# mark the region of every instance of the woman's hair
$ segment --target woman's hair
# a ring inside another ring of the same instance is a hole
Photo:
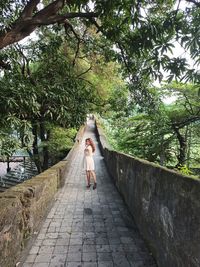
[[[95,152],[95,145],[92,139],[90,138],[88,138],[84,141],[89,141],[89,145],[90,144],[92,148],[92,152]]]

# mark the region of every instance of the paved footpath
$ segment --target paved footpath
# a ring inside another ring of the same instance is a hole
[[[94,126],[91,120],[89,122],[83,140],[72,163],[63,188],[59,190],[55,203],[43,224],[39,233],[23,264],[23,267],[111,267],[115,266],[126,267],[156,267],[154,260],[150,255],[136,227],[133,222],[125,205],[108,174],[94,134]],[[97,177],[97,190],[86,189],[86,181],[82,163],[84,146],[84,139],[91,136],[95,141],[97,146],[97,150],[94,157]]]

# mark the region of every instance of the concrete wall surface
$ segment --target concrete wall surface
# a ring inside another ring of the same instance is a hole
[[[77,134],[76,142],[66,158],[42,173],[20,184],[11,188],[0,194],[0,267],[14,267],[17,261],[20,257],[23,250],[27,245],[29,240],[34,236],[34,232],[38,231],[41,223],[45,217],[51,205],[55,199],[55,195],[58,190],[65,182],[65,173],[67,172],[68,166],[75,155],[78,144],[82,137],[84,131],[84,127],[82,127]]]
[[[112,177],[116,186],[123,197],[142,235],[154,256],[159,267],[200,267],[200,181],[188,176],[184,176],[178,173],[159,166],[150,162],[132,157],[125,154],[114,151],[107,145],[106,138],[100,126],[97,123],[97,133],[99,137],[99,141],[101,148],[108,170]]]

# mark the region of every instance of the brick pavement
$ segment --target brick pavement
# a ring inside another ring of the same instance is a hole
[[[90,137],[96,140],[94,133],[94,126],[90,120],[84,136],[83,141],[72,163],[64,186],[58,193],[56,201],[41,228],[40,232],[23,264],[23,267],[111,267],[115,266],[126,267],[156,267],[154,260],[150,255],[120,196],[108,174],[98,147],[94,157],[97,177],[97,190],[86,189],[86,178],[82,166],[82,162],[85,138]]]

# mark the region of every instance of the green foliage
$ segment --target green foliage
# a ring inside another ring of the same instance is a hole
[[[199,134],[199,125],[200,119],[199,112],[200,108],[199,103],[198,86],[191,84],[172,83],[164,86],[165,87],[159,89],[156,95],[152,87],[149,91],[156,105],[141,110],[140,107],[131,105],[132,112],[124,113],[120,110],[114,112],[103,121],[111,143],[114,147],[116,149],[135,156],[167,166],[182,166],[187,164],[187,168],[196,167],[199,163],[199,157],[198,152],[200,151]],[[161,100],[164,96],[170,96],[175,95],[176,97],[173,103],[165,105]],[[124,107],[123,111],[128,107]]]
[[[21,142],[22,146],[35,153],[34,157],[37,161],[38,170],[45,169],[44,165],[48,163],[48,149],[52,153],[51,145],[47,146],[48,138],[52,136],[51,129],[47,128],[49,123],[55,126],[69,128],[78,128],[85,120],[86,114],[97,110],[100,112],[108,109],[108,101],[110,93],[116,85],[122,83],[119,72],[119,66],[115,63],[111,62],[105,63],[103,56],[96,54],[88,49],[84,44],[80,46],[78,51],[73,39],[65,40],[62,35],[51,30],[43,30],[38,40],[37,44],[31,43],[25,46],[15,46],[7,49],[9,56],[9,61],[11,69],[5,70],[3,74],[0,78],[0,110],[3,115],[0,120],[2,126],[9,122],[10,131],[16,131]],[[94,35],[93,30],[88,35]],[[42,141],[39,146],[38,140]],[[58,143],[54,148],[59,147]],[[30,147],[30,142],[33,147]],[[37,155],[39,153],[44,155]]]
[[[17,138],[4,132],[5,133],[1,133],[0,140],[0,155],[1,159],[6,160],[13,155],[20,146],[19,142]]]
[[[65,2],[58,8],[47,8],[51,1],[47,0],[39,7],[43,9],[44,16],[39,17],[40,23],[35,22],[38,27],[49,24],[55,24],[56,19],[51,21],[52,15],[56,14],[58,19],[60,19],[59,15],[68,15],[69,24],[65,25],[65,33],[62,32],[64,37],[68,39],[74,39],[74,44],[84,45],[88,52],[89,48],[104,55],[109,58],[114,57],[124,65],[124,74],[130,78],[130,84],[134,83],[136,78],[143,79],[151,78],[156,79],[162,79],[162,70],[168,71],[169,75],[169,80],[176,79],[184,79],[188,80],[199,81],[199,74],[197,70],[190,68],[185,55],[171,57],[169,55],[172,50],[176,40],[185,50],[189,52],[194,61],[199,64],[199,26],[198,22],[200,17],[199,4],[194,1],[184,1],[191,4],[184,9],[179,8],[181,5],[175,1],[170,0],[166,1],[133,1],[129,0],[123,1],[100,1],[76,0]],[[33,19],[39,8],[35,8],[26,13],[21,11],[27,10],[29,1],[21,1],[5,0],[0,5],[0,23],[2,30],[2,34],[6,32],[23,19],[28,20]],[[96,26],[99,33],[98,38],[88,34],[87,29]],[[62,29],[60,20],[59,25],[49,27],[50,30],[54,29],[59,33]],[[27,28],[19,27],[22,31],[15,35],[20,35]],[[81,18],[83,13],[85,14],[85,19]],[[117,48],[114,52],[113,47]]]
[[[10,116],[8,117],[7,117],[6,121],[2,121],[2,126],[0,130],[0,157],[4,160],[5,160],[10,157],[12,157],[15,152],[20,149],[21,150],[30,150],[32,147],[33,140],[33,136],[31,131],[31,127],[30,123],[25,120],[20,120],[15,117],[11,116]]]
[[[7,71],[1,80],[1,112],[6,115],[11,114],[21,119],[32,120],[36,120],[43,116],[48,121],[54,121],[61,124],[77,126],[82,123],[88,110],[89,103],[92,99],[93,93],[88,94],[92,87],[78,79],[72,65],[62,51],[60,51],[61,41],[60,37],[56,38],[54,35],[49,41],[45,40],[41,40],[38,44],[37,56],[34,56],[34,62],[26,66],[28,74],[26,74],[22,63],[21,67],[13,65],[13,72]],[[20,65],[21,58],[18,56],[19,63]]]
[[[68,129],[60,127],[53,127],[52,131],[51,129],[51,134],[49,140],[40,144],[43,146],[47,146],[52,159],[55,161],[65,156],[72,147],[74,143],[75,135],[76,137],[77,130],[73,128]]]
[[[2,50],[0,57],[0,65],[4,70],[0,78],[0,111],[2,115],[0,122],[3,128],[10,117],[14,121],[9,124],[12,129],[15,120],[19,120],[22,125],[17,129],[21,140],[25,147],[31,142],[31,137],[27,133],[34,132],[33,150],[37,151],[37,143],[38,137],[45,143],[45,135],[51,135],[46,127],[50,123],[60,127],[77,128],[84,122],[87,113],[98,112],[109,119],[109,129],[112,133],[114,144],[126,152],[164,164],[185,164],[187,153],[187,158],[193,157],[197,160],[194,148],[198,141],[199,111],[199,83],[200,77],[197,69],[190,68],[184,54],[179,57],[175,55],[169,56],[173,51],[174,43],[178,42],[191,56],[195,63],[199,63],[199,22],[200,13],[199,6],[194,2],[183,11],[175,1],[170,0],[166,1],[101,1],[76,0],[62,3],[63,5],[52,13],[46,12],[45,19],[50,21],[54,15],[58,17],[67,13],[69,17],[64,29],[61,21],[57,24],[47,27],[40,27],[37,33],[38,40],[24,45],[14,45]],[[2,42],[6,41],[5,35],[19,23],[22,15],[31,20],[37,12],[36,8],[30,12],[22,12],[29,2],[7,0],[0,4],[1,13],[0,24],[2,28],[0,35]],[[163,70],[168,73],[168,82],[173,80],[192,81],[197,84],[172,83],[165,85],[160,90],[151,86],[153,80],[163,80]],[[175,95],[177,99],[172,105],[163,105],[162,98],[167,95]],[[26,27],[19,32],[12,36],[18,36],[29,31]],[[41,7],[45,9],[52,1],[46,0]],[[27,129],[23,129],[23,121],[32,125]],[[86,17],[81,19],[83,12]],[[41,18],[41,24],[46,22]]]
[[[0,26],[5,29],[6,27],[10,27],[13,22],[18,18],[21,12],[24,5],[28,3],[28,1],[23,1],[17,0],[19,1],[11,0],[4,0],[6,1],[1,1],[0,6]]]
[[[116,119],[114,122],[114,128],[115,126],[114,134],[114,138],[117,140],[118,148],[126,153],[134,155],[141,158],[144,158],[150,161],[159,162],[159,164],[161,160],[160,158],[164,156],[166,160],[171,156],[169,155],[173,152],[170,148],[172,134],[169,134],[169,128],[165,119],[161,120],[157,117],[150,116],[143,114],[127,118],[123,119],[125,120],[119,119],[116,127]]]
[[[187,175],[191,175],[194,173],[188,169],[186,165],[182,165],[184,166],[179,166],[178,169],[182,174]]]

